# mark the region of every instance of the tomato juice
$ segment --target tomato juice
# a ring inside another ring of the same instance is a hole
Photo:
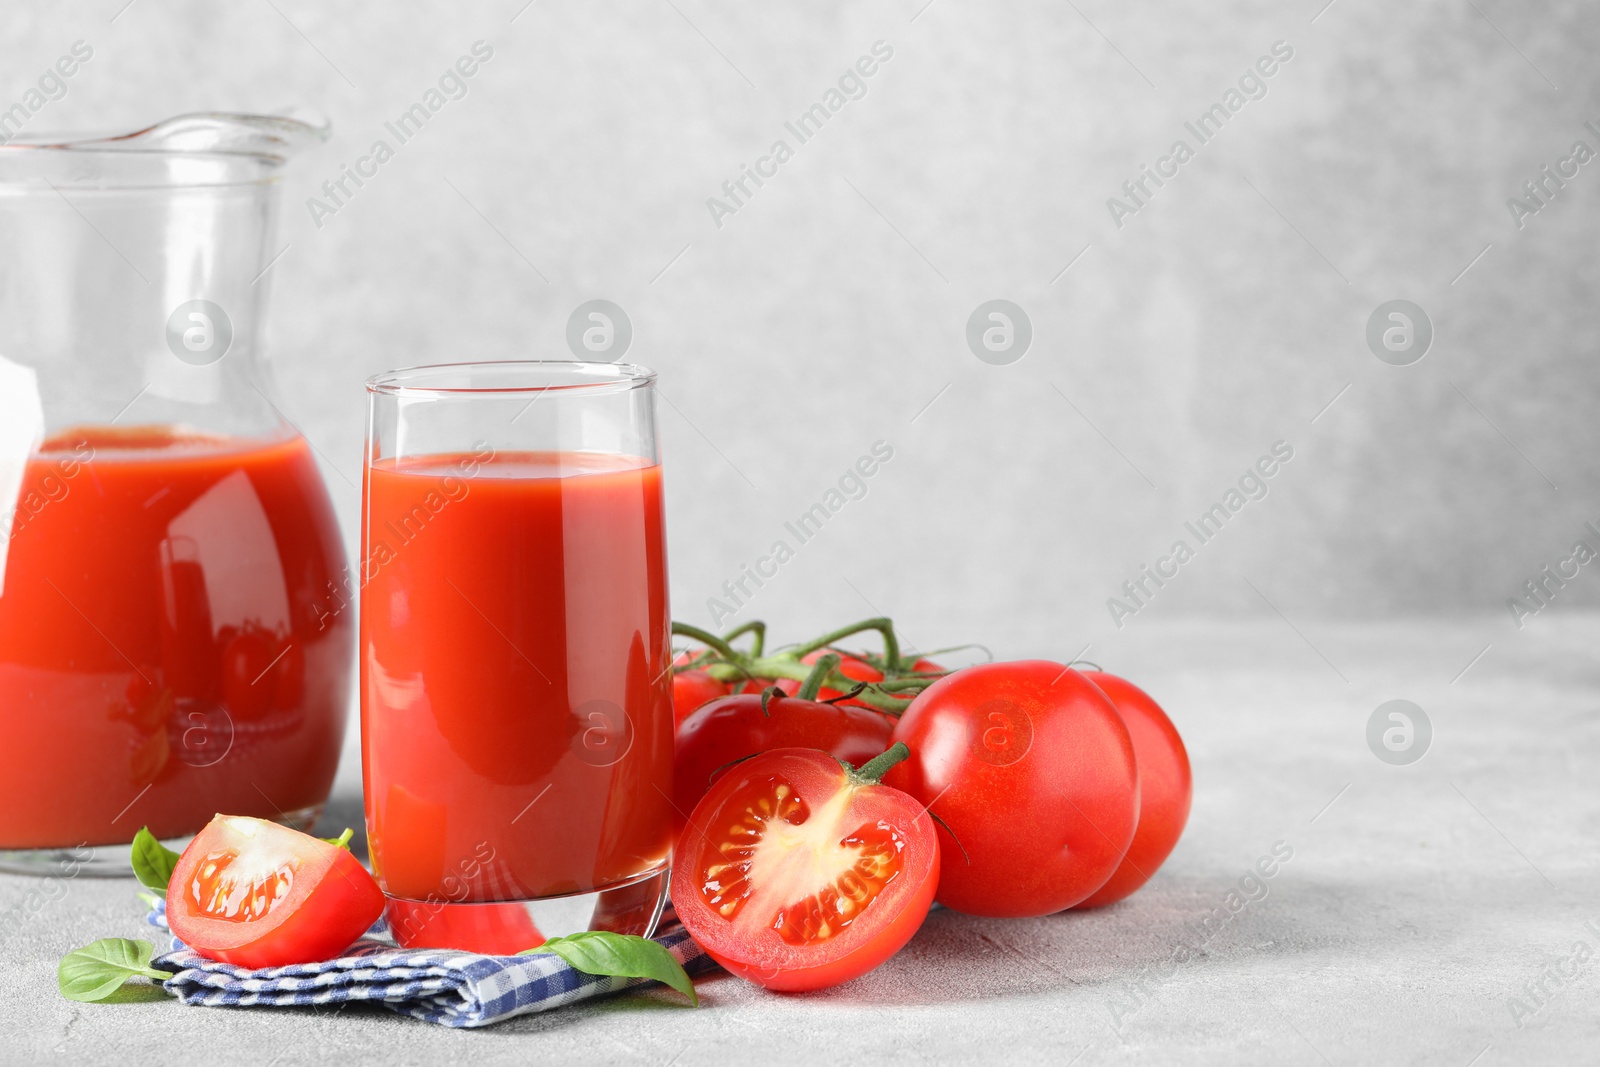
[[[299,435],[249,439],[208,435],[167,426],[79,428],[53,436],[27,458],[10,514],[0,516],[0,717],[10,757],[0,780],[0,849],[24,849],[126,843],[142,824],[161,838],[198,832],[217,811],[307,821],[327,798],[341,746],[348,700],[350,621],[319,619],[315,601],[345,567],[336,520],[308,445]]]
[[[664,868],[670,852],[673,747],[670,648],[660,467],[645,459],[584,452],[499,452],[482,448],[475,452],[373,460],[366,471],[360,652],[364,773],[370,852],[378,881],[392,898],[459,903],[543,898],[625,885]]]

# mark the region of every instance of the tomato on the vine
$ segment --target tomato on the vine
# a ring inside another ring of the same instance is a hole
[[[384,897],[376,882],[347,849],[286,827],[260,819],[218,815],[187,845],[170,876],[165,909],[172,933],[202,956],[254,969],[332,959],[365,932],[384,910]]]
[[[1185,746],[1167,715],[1150,696],[1127,680],[1100,671],[1087,671],[1083,674],[1109,697],[1129,731],[1139,771],[1139,813],[1135,834],[1120,865],[1105,884],[1076,906],[1082,908],[1100,907],[1124,898],[1143,886],[1172,852],[1186,824],[1192,798],[1192,777]]]
[[[695,660],[690,654],[681,654],[673,661],[673,698],[675,726],[682,723],[687,717],[707,703],[729,693],[731,688],[730,684],[720,681],[704,669],[685,666]]]
[[[841,658],[837,671],[852,681],[870,683],[882,681],[886,675],[869,661],[851,653],[827,649],[819,649],[802,656],[801,663],[812,666],[823,656],[831,652]],[[767,685],[774,685],[791,695],[799,691],[802,682],[792,679],[778,679],[769,683],[757,680],[744,683],[739,692],[758,693]],[[907,668],[912,672],[922,674],[939,674],[945,669],[924,658],[919,658]],[[821,701],[836,700],[845,695],[845,691],[822,686],[816,697]],[[839,703],[859,707],[871,707],[859,700],[845,699]]]
[[[944,821],[938,833],[945,857],[937,899],[955,910],[984,916],[1017,917],[1050,914],[1083,902],[1113,875],[1134,835],[1138,814],[1138,772],[1130,733],[1107,696],[1081,673],[1048,660],[977,664],[941,679],[922,692],[901,717],[892,736],[911,747],[912,758],[891,770],[885,780],[927,804]]]
[[[674,764],[674,825],[681,828],[695,806],[722,774],[740,760],[772,749],[794,747],[819,749],[854,765],[862,765],[889,747],[893,721],[888,716],[868,708],[825,704],[795,697],[773,695],[764,708],[761,695],[735,694],[703,706],[681,724],[677,733]]]
[[[853,772],[825,753],[806,749],[780,749],[741,763],[720,778],[697,806],[678,845],[671,880],[671,895],[679,918],[698,943],[730,972],[771,989],[794,991],[819,989],[859,977],[898,951],[919,928],[931,904],[940,869],[940,851],[929,816],[910,795],[876,782],[882,767],[905,752],[900,745]]]

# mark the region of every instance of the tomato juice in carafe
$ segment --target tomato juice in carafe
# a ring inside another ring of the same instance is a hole
[[[74,870],[127,871],[127,844],[141,825],[166,839],[191,835],[219,811],[309,825],[327,799],[345,730],[354,626],[351,613],[329,609],[330,591],[350,584],[338,526],[311,448],[271,401],[259,339],[270,268],[279,255],[272,226],[279,169],[297,149],[326,138],[327,126],[312,118],[185,115],[124,136],[71,138],[20,135],[0,145],[0,734],[9,743],[10,764],[0,779],[0,869],[43,872],[70,860]]]

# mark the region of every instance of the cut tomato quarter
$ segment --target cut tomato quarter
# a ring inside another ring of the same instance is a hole
[[[383,911],[384,898],[375,881],[347,849],[268,821],[252,818],[217,815],[190,843],[177,862],[167,886],[167,918],[174,935],[203,956],[245,967],[256,968],[320,961],[334,957],[364,933]]]

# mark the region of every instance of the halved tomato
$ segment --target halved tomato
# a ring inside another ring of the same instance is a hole
[[[253,818],[218,815],[188,845],[173,870],[167,890],[167,919],[174,934],[201,955],[245,967],[256,968],[320,961],[334,957],[364,933],[383,911],[384,897],[376,882],[347,849],[268,821]]]
[[[800,991],[829,987],[865,974],[899,950],[923,923],[939,880],[939,850],[932,819],[913,798],[876,780],[908,751],[900,744],[856,772],[821,750],[782,748],[740,763],[719,778],[695,809],[678,844],[670,891],[679,919],[701,946],[730,972],[773,990]]]

